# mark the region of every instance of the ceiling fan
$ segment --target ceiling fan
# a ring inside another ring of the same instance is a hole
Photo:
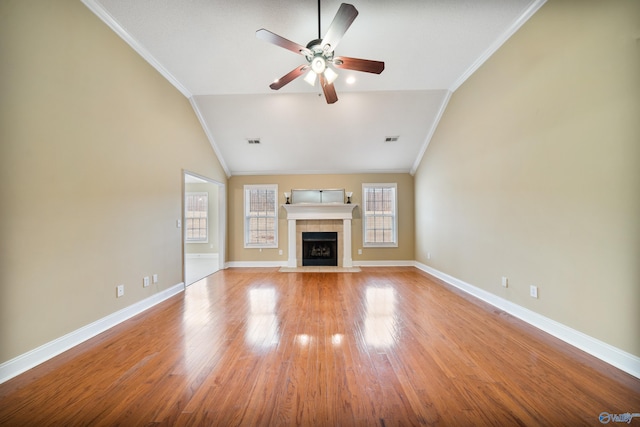
[[[329,65],[338,68],[378,74],[384,70],[384,62],[340,56],[334,56],[335,49],[347,30],[358,15],[356,8],[352,4],[342,3],[324,38],[321,38],[320,29],[320,0],[318,0],[318,38],[311,41],[305,47],[293,42],[265,29],[256,30],[256,37],[304,56],[307,63],[296,68],[271,84],[270,88],[276,91],[308,71],[304,79],[311,85],[315,84],[316,77],[318,77],[326,100],[329,105],[335,103],[338,99],[333,83],[337,77],[336,72]]]

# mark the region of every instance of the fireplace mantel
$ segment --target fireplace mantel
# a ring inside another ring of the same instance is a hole
[[[287,220],[311,220],[334,219],[352,219],[353,211],[357,204],[350,204],[328,203],[322,204],[308,203],[310,204],[302,203],[298,204],[283,204],[282,206],[287,212]]]
[[[325,204],[305,203],[298,204],[283,204],[282,207],[287,211],[288,229],[288,256],[287,267],[297,267],[296,228],[296,220],[342,220],[343,224],[343,232],[342,267],[352,267],[351,246],[351,221],[353,217],[353,211],[357,204],[324,203]]]

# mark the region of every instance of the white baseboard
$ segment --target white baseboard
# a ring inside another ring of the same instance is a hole
[[[585,334],[465,282],[416,261],[356,261],[353,266],[413,266],[477,298],[490,304],[567,343],[640,379],[640,358]],[[6,362],[0,364],[0,384],[44,362],[126,320],[183,291],[185,287],[183,282],[161,292],[83,327]],[[228,262],[225,267],[286,267],[286,261],[265,261],[257,262],[243,261],[241,262]]]
[[[249,268],[272,267],[287,267],[287,261],[233,261],[225,263],[225,268]],[[381,267],[404,266],[411,267],[415,266],[415,261],[399,260],[384,260],[380,261],[353,261],[353,267]]]
[[[184,283],[180,283],[125,308],[58,338],[6,362],[0,364],[0,384],[42,363],[103,332],[181,292],[185,289]]]
[[[603,361],[640,379],[640,358],[597,339],[562,324],[484,290],[462,281],[421,263],[415,262],[415,267],[453,286],[514,316],[539,329]]]
[[[370,261],[357,261],[353,260],[353,266],[364,267],[396,267],[400,266],[405,267],[411,267],[415,266],[415,261],[399,260],[392,260]]]
[[[233,261],[225,263],[225,268],[253,268],[276,267],[286,267],[287,262],[286,261]]]

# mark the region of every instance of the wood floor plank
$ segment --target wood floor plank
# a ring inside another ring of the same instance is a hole
[[[0,386],[0,425],[79,426],[146,425],[179,426],[410,425],[568,425],[600,425],[598,414],[640,412],[640,381],[412,267],[363,268],[359,273],[279,272],[277,268],[223,270],[187,288],[186,291]]]

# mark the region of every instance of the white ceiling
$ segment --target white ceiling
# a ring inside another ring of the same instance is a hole
[[[318,86],[310,87],[301,77],[275,92],[268,87],[270,83],[305,62],[305,57],[255,38],[255,31],[263,27],[302,46],[318,36],[317,2],[312,0],[249,0],[236,2],[224,0],[82,0],[85,4],[147,60],[189,99],[228,175],[255,174],[393,172],[414,172],[451,94],[541,6],[545,0],[356,0],[352,2],[359,14],[336,49],[336,55],[385,61],[385,71],[379,75],[341,70],[335,84],[339,102],[327,105]],[[321,18],[323,36],[336,13],[341,1],[323,0]],[[400,136],[397,142],[385,142],[386,136]],[[260,144],[248,144],[248,138],[260,138]],[[357,81],[350,85],[344,81],[352,74]]]

